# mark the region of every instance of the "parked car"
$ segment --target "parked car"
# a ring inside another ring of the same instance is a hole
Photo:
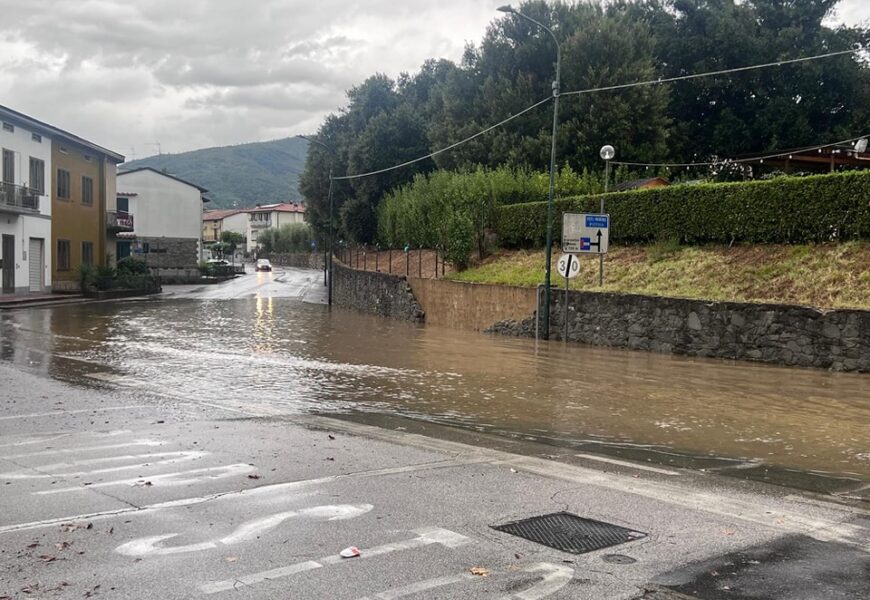
[[[208,264],[218,266],[229,266],[230,264],[227,260],[223,259],[210,259],[206,261]]]
[[[268,259],[258,259],[255,268],[256,271],[272,271],[272,265]]]

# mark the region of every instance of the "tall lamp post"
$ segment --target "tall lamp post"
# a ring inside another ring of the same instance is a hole
[[[328,306],[331,307],[333,299],[333,240],[334,236],[333,213],[333,169],[336,153],[334,149],[329,145],[314,138],[302,135],[298,135],[298,137],[320,146],[327,150],[331,155],[329,171],[328,201],[329,207],[328,250],[328,257],[324,264],[324,277],[327,288],[327,294]]]
[[[605,145],[600,150],[600,156],[605,162],[605,171],[604,194],[607,194],[609,190],[610,168],[610,162],[615,156],[615,150],[613,146],[609,145]],[[604,255],[600,254],[599,277],[599,285],[603,287],[604,269]],[[600,212],[602,215],[605,211],[605,199],[603,194],[600,200]]]
[[[558,114],[560,90],[560,80],[561,52],[559,40],[550,28],[536,20],[514,9],[509,5],[498,7],[498,11],[515,15],[532,23],[546,31],[553,39],[556,49],[556,66],[555,79],[552,84],[552,93],[554,101],[553,108],[553,121],[551,147],[549,187],[547,214],[546,239],[545,288],[545,294],[543,311],[542,338],[548,340],[549,334],[551,287],[551,268],[553,213],[556,159],[556,137],[558,125]]]

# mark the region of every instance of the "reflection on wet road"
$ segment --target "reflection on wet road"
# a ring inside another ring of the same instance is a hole
[[[586,450],[592,446],[631,449],[645,446],[703,457],[739,458],[743,469],[759,462],[780,467],[852,475],[870,481],[870,377],[575,346],[496,337],[390,321],[267,294],[250,277],[229,285],[158,301],[78,305],[0,314],[0,357],[69,380],[82,380],[88,373],[141,390],[198,399],[229,407],[256,407],[266,414],[357,411],[390,413],[486,431],[526,436]],[[317,272],[308,271],[311,289],[323,289]],[[303,285],[297,282],[290,296],[298,298]]]

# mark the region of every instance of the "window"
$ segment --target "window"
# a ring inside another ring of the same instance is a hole
[[[87,206],[93,205],[93,179],[89,177],[82,177],[82,204]]]
[[[14,127],[11,123],[3,122],[2,125],[2,129],[9,132],[14,132]]]
[[[70,241],[58,239],[57,244],[57,271],[66,271],[70,270]]]
[[[84,241],[86,242],[82,242],[82,265],[93,265],[93,242]]]
[[[70,172],[63,169],[57,169],[57,197],[63,199],[70,199]]]
[[[41,143],[42,141],[42,137],[41,135],[36,133],[32,133],[32,139],[34,142]]]
[[[117,201],[117,213],[129,213],[129,198],[125,197],[118,197],[116,203]]]
[[[29,187],[34,190],[36,190],[41,195],[45,195],[45,168],[44,161],[31,157],[30,158],[29,169],[30,173],[29,180]]]
[[[142,244],[142,249],[144,254],[146,254],[150,253],[150,244],[146,242]]]
[[[14,152],[10,150],[4,149],[2,151],[2,181],[6,183],[15,184],[15,169]]]

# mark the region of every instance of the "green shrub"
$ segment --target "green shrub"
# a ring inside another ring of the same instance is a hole
[[[286,224],[278,228],[271,228],[263,230],[259,235],[257,239],[258,246],[263,253],[301,253],[310,251],[311,229],[307,223]]]
[[[150,269],[145,261],[128,256],[118,261],[116,268],[118,276],[126,274],[137,275],[146,275],[150,273]]]
[[[783,177],[768,181],[737,183],[682,185],[646,190],[607,194],[605,211],[612,217],[611,241],[619,243],[647,243],[671,238],[682,244],[747,242],[752,243],[806,243],[870,238],[870,173],[864,171],[796,178]],[[496,210],[495,229],[502,244],[507,247],[543,246],[545,239],[547,206],[546,201],[500,207]],[[561,212],[599,212],[600,195],[558,199],[554,207],[553,233],[555,242],[561,239]]]
[[[106,290],[110,289],[114,286],[117,273],[114,267],[108,266],[97,266],[95,269],[95,287],[99,290]]]
[[[93,265],[82,264],[78,270],[79,282],[82,291],[92,290],[96,286],[96,280],[97,276],[96,269]]]

